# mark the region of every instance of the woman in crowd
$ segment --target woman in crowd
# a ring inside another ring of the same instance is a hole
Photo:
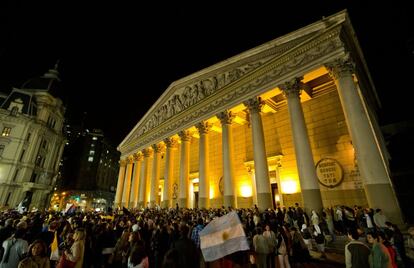
[[[74,268],[82,268],[83,266],[84,254],[85,246],[84,242],[85,238],[85,233],[84,229],[80,228],[76,230],[75,231],[73,238],[74,241],[69,251],[68,249],[64,251],[64,255],[66,259],[72,262],[76,262]]]
[[[387,249],[380,241],[378,236],[376,232],[371,232],[367,234],[367,238],[368,242],[372,245],[370,259],[369,257],[370,263],[370,267],[373,268],[390,268],[392,267],[391,262],[391,258],[389,253]]]
[[[49,257],[47,254],[47,247],[44,241],[42,240],[35,240],[29,247],[27,257],[20,261],[18,265],[18,268],[50,268],[50,264]]]

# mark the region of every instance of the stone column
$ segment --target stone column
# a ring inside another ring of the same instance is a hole
[[[162,144],[153,144],[152,146],[154,154],[153,164],[152,171],[151,190],[150,193],[150,205],[153,209],[157,203],[157,200],[159,189],[160,165],[161,153],[163,147]]]
[[[209,197],[210,185],[208,173],[209,169],[209,156],[208,137],[208,133],[211,127],[210,123],[204,121],[197,124],[196,127],[198,129],[200,137],[199,144],[199,204],[198,202],[200,208],[209,208],[209,203],[210,195]]]
[[[273,208],[270,183],[268,166],[266,152],[264,134],[262,121],[260,112],[264,103],[260,98],[253,98],[248,100],[243,104],[249,109],[251,122],[252,135],[253,145],[254,165],[257,196],[257,205],[261,211],[269,208]]]
[[[131,192],[130,197],[131,195],[130,202],[130,208],[134,208],[137,207],[138,201],[139,187],[139,183],[141,167],[143,156],[141,152],[138,152],[133,155],[135,163],[134,164],[134,169],[132,183]]]
[[[164,179],[163,198],[162,207],[164,208],[168,208],[172,207],[172,190],[173,184],[172,186],[173,180],[173,162],[174,157],[173,156],[173,152],[177,147],[178,142],[176,139],[172,138],[167,138],[163,140],[166,145],[166,157],[165,172]]]
[[[127,169],[124,181],[124,186],[122,198],[122,206],[124,206],[127,208],[128,208],[130,197],[131,184],[131,180],[133,164],[133,157],[131,156],[129,156],[127,160]]]
[[[189,154],[190,144],[192,133],[189,131],[180,131],[179,134],[181,141],[180,165],[179,190],[179,197],[178,201],[179,207],[188,207],[189,176]]]
[[[121,206],[122,197],[124,185],[124,181],[126,165],[126,161],[125,159],[121,159],[120,162],[120,166],[118,178],[116,195],[115,198],[114,207],[117,208],[120,206]]]
[[[147,182],[149,179],[149,163],[151,154],[151,150],[147,148],[142,150],[142,153],[144,157],[144,163],[141,168],[140,182],[139,193],[139,207],[144,207],[146,206],[147,194],[146,187],[147,189]]]
[[[289,114],[293,138],[297,166],[298,170],[302,196],[305,209],[309,216],[312,210],[315,210],[321,213],[323,207],[319,184],[316,173],[314,161],[308,135],[307,133],[306,124],[300,100],[300,91],[302,86],[301,79],[303,78],[295,78],[279,86],[287,100]]]
[[[226,208],[230,206],[234,208],[236,203],[235,187],[234,182],[234,176],[233,153],[233,144],[232,129],[231,124],[234,117],[231,111],[225,111],[218,114],[217,117],[220,119],[222,127],[222,142],[223,164],[223,171],[224,193],[224,205]]]
[[[375,133],[369,121],[369,116],[353,79],[354,65],[350,60],[344,59],[340,59],[328,64],[327,67],[335,82],[349,131],[356,154],[357,160],[369,206],[373,208],[381,208],[390,221],[397,224],[402,224],[403,220],[400,208],[385,164],[382,158],[380,149],[376,141]]]

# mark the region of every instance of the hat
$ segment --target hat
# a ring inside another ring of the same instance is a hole
[[[134,224],[133,226],[132,224],[132,230],[133,232],[137,232],[139,227],[138,228],[138,224]]]

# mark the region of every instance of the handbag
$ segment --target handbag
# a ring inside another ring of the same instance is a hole
[[[71,261],[67,259],[65,254],[63,253],[61,256],[57,265],[56,268],[74,268],[76,264],[76,262]]]

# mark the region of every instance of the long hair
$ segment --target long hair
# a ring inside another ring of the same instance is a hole
[[[32,253],[32,249],[36,244],[40,244],[42,247],[42,251],[39,255],[39,256],[44,257],[48,256],[47,255],[47,246],[45,242],[42,240],[38,239],[34,241],[29,245],[27,255],[29,257],[33,256]]]

